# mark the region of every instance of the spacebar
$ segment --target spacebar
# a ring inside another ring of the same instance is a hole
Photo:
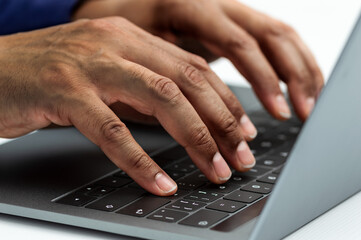
[[[261,212],[268,198],[268,196],[261,200],[234,215],[217,225],[210,229],[223,232],[228,232],[233,230],[243,224],[258,216]]]

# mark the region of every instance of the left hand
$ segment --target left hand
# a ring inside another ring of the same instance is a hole
[[[290,117],[290,111],[279,86],[279,78],[287,84],[290,97],[296,113],[302,120],[306,119],[313,107],[315,101],[323,86],[323,76],[312,54],[297,34],[290,26],[254,10],[234,0],[87,0],[74,14],[74,19],[85,18],[94,18],[117,15],[124,17],[146,30],[171,42],[181,45],[190,38],[193,46],[203,46],[202,57],[207,57],[208,52],[228,58],[240,72],[251,84],[256,94],[268,111],[275,117],[279,119],[286,119]],[[199,54],[199,49],[192,49]],[[225,102],[230,101],[224,98]]]

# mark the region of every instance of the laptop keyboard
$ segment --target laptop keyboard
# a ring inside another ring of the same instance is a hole
[[[229,181],[221,185],[211,184],[192,162],[183,148],[177,145],[150,156],[178,183],[178,191],[175,195],[168,197],[155,196],[145,191],[124,172],[120,170],[108,174],[102,178],[56,198],[53,202],[84,208],[94,209],[112,214],[120,214],[157,221],[184,225],[201,228],[208,228],[214,226],[217,230],[217,225],[237,214],[238,219],[244,213],[249,212],[252,208],[260,205],[255,203],[260,202],[270,194],[301,128],[301,123],[294,119],[286,122],[279,122],[262,113],[250,115],[258,130],[258,135],[256,139],[248,144],[256,158],[256,166],[247,172],[237,172],[233,170],[233,175]]]

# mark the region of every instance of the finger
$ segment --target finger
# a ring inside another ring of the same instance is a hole
[[[279,39],[273,38],[269,38],[267,44],[264,48],[280,77],[287,83],[290,97],[295,109],[295,111],[301,120],[305,120],[313,108],[317,96],[322,86],[322,76],[318,68],[314,65],[310,66],[311,63],[306,63],[305,59],[300,51],[292,41],[284,41],[280,43]],[[314,71],[310,69],[314,67]]]
[[[231,172],[223,157],[219,153],[217,146],[208,129],[192,106],[182,93],[175,83],[166,77],[159,75],[142,66],[119,58],[114,60],[114,65],[108,70],[100,73],[94,76],[95,79],[102,79],[102,88],[104,92],[102,99],[117,101],[123,102],[136,110],[140,113],[156,117],[162,125],[173,138],[185,148],[191,158],[201,171],[206,175],[208,179],[215,183],[222,183],[230,178]],[[118,80],[113,76],[119,76]]]
[[[195,109],[207,127],[218,146],[222,155],[232,166],[238,170],[243,170],[245,167],[254,166],[254,158],[246,143],[243,150],[238,152],[241,143],[244,142],[240,125],[240,118],[245,112],[241,113],[238,120],[229,110],[221,98],[208,82],[202,71],[195,67],[191,64],[173,56],[174,51],[169,53],[156,48],[141,48],[142,52],[133,51],[131,60],[149,68],[162,75],[168,77],[174,81],[187,99]],[[151,61],[143,57],[143,54],[153,56]],[[205,63],[203,71],[208,71],[209,66]],[[240,108],[241,112],[244,109]]]
[[[323,86],[323,76],[314,58],[309,50],[301,39],[293,29],[284,24],[242,4],[236,1],[230,0],[220,1],[223,9],[229,17],[257,39],[272,65],[278,74],[288,85],[290,96],[296,112],[299,117],[304,120],[309,114],[313,107],[315,100]]]
[[[245,139],[249,141],[255,138],[257,134],[257,130],[247,115],[246,115],[242,106],[236,97],[223,81],[213,72],[205,60],[197,55],[191,54],[181,49],[174,45],[164,41],[159,41],[159,39],[153,37],[147,36],[142,32],[138,30],[137,34],[143,39],[153,45],[156,49],[147,54],[151,56],[155,56],[160,52],[169,57],[169,53],[179,61],[175,64],[184,64],[182,65],[190,64],[199,71],[198,75],[201,73],[211,86],[221,98],[229,110],[234,115],[242,130],[242,134]],[[150,65],[142,56],[140,59],[133,56],[133,61],[141,61],[143,65],[147,66],[147,67],[156,71],[160,71],[165,70],[161,63],[160,66],[158,62],[150,61]],[[173,68],[170,71],[160,72],[159,73],[164,75],[173,79],[173,77],[177,78],[180,74],[176,76],[166,74],[173,71]],[[165,61],[164,56],[160,61]],[[158,64],[159,66],[154,67],[155,64]],[[156,54],[152,52],[157,50]]]
[[[188,31],[195,37],[201,41],[211,50],[216,54],[229,58],[236,67],[246,78],[251,84],[255,92],[263,104],[272,115],[280,119],[288,119],[291,115],[290,110],[279,87],[279,80],[277,75],[270,64],[261,51],[257,43],[247,32],[242,29],[226,16],[220,9],[210,7],[205,11],[197,11],[197,19],[190,16],[181,18],[186,20],[181,23],[177,22],[173,23],[179,30]]]
[[[104,152],[118,167],[122,169],[141,186],[148,191],[156,195],[164,196],[174,194],[177,189],[175,182],[151,159],[137,143],[131,135],[129,131],[126,127],[112,111],[111,111],[95,94],[83,99],[76,104],[72,104],[69,113],[69,119],[74,126],[87,137],[101,148]]]

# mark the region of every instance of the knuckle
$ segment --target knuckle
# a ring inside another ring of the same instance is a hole
[[[231,51],[252,51],[259,48],[257,41],[252,37],[247,35],[244,35],[244,36],[240,38],[238,37],[230,37],[226,43],[228,45],[225,47]]]
[[[116,119],[105,120],[101,125],[100,130],[102,136],[105,140],[105,142],[113,142],[123,138],[127,133],[126,128],[126,127],[123,123]]]
[[[225,102],[227,106],[234,115],[235,117],[239,117],[244,114],[243,108],[241,104],[235,95],[234,95],[230,90],[223,94],[224,102]]]
[[[85,21],[83,26],[85,30],[96,32],[103,32],[101,33],[108,32],[113,32],[114,30],[114,26],[110,20],[112,18],[101,18],[97,19],[93,19]]]
[[[280,39],[289,39],[296,34],[295,30],[290,26],[282,22],[278,21],[271,21],[273,22],[269,23],[267,28],[266,29],[266,36],[276,37]]]
[[[222,137],[227,136],[228,136],[237,132],[238,130],[238,124],[235,118],[232,114],[225,112],[224,112],[220,114],[220,118],[218,126],[219,126],[221,133]]]
[[[133,157],[132,156],[131,169],[133,170],[140,171],[144,173],[146,173],[150,171],[153,167],[153,163],[152,162],[146,154],[142,153],[135,153]]]
[[[181,91],[175,83],[169,79],[164,77],[153,77],[155,78],[151,79],[149,83],[150,89],[161,101],[164,101],[170,103],[177,104],[180,99],[182,95]]]
[[[191,65],[182,63],[183,64],[180,64],[181,71],[184,75],[186,80],[187,80],[187,84],[193,87],[202,87],[205,85],[206,81],[203,75],[198,69]]]
[[[192,54],[189,58],[190,58],[189,60],[191,64],[201,71],[210,71],[210,68],[206,60],[203,58],[197,55]]]
[[[210,133],[205,125],[197,128],[195,130],[191,136],[191,141],[193,146],[200,147],[205,147],[211,149],[212,145],[212,139]]]

